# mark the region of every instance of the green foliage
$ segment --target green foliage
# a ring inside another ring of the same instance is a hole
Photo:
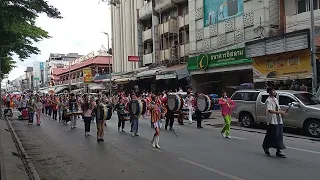
[[[40,13],[46,13],[48,17],[53,18],[62,18],[59,11],[44,0],[0,0],[0,57],[3,74],[8,74],[13,67],[14,62],[11,58],[13,54],[17,54],[21,60],[29,58],[31,54],[39,54],[40,50],[36,47],[32,46],[34,42],[38,42],[46,38],[50,37],[46,31],[35,25],[36,19]]]

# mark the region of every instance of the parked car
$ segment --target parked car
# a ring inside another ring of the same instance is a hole
[[[291,106],[287,116],[283,120],[284,126],[289,127],[299,128],[303,130],[303,132],[310,136],[315,137],[320,137],[320,102],[319,98],[307,92],[298,91],[294,91],[278,90],[276,98],[278,99],[279,103],[281,109],[285,111]],[[236,104],[234,111],[234,115],[238,120],[244,127],[252,127],[256,123],[266,123],[266,108],[265,103],[269,95],[265,90],[239,90],[234,93],[231,98]]]
[[[207,119],[211,116],[212,112],[212,110],[208,111],[202,112],[202,117],[206,119]],[[187,106],[185,104],[182,110],[183,113],[186,119],[188,116],[188,111],[189,111]],[[184,101],[187,96],[187,92],[176,92],[178,93],[174,93],[172,94],[177,94],[181,96]],[[195,113],[193,113],[193,117],[195,120],[196,116]]]

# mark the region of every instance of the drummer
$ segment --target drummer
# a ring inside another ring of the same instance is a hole
[[[138,132],[139,120],[140,117],[136,115],[131,114],[131,130],[133,138],[135,136],[139,136]],[[131,97],[130,99],[132,100],[136,100],[138,99],[136,95],[133,93],[132,92]]]
[[[75,94],[73,93],[70,94],[69,105],[69,111],[74,112],[76,112],[78,110],[78,106],[77,101],[75,98]],[[71,124],[71,129],[72,129],[76,128],[77,124],[76,119],[77,121],[77,118],[75,114],[71,114],[70,116]]]
[[[168,105],[167,106],[168,98],[168,93],[166,92],[164,92],[164,94],[162,98],[162,104],[163,108],[166,108],[167,109],[166,120],[165,125],[165,129],[167,130],[169,124],[170,130],[173,130],[174,116],[174,112],[168,109],[167,107]]]
[[[123,133],[124,131],[125,133],[125,119],[124,119],[127,114],[125,110],[125,106],[126,106],[124,102],[124,99],[120,96],[118,100],[118,102],[115,107],[115,111],[117,111],[118,119],[118,130],[120,133],[120,126]]]
[[[195,100],[193,105],[194,107],[197,120],[197,128],[199,129],[203,128],[202,123],[202,114],[200,110],[198,108],[197,103]],[[196,92],[195,95],[195,99],[197,99],[199,97],[200,93]]]

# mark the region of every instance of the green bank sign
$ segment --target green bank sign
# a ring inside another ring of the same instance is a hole
[[[245,48],[238,48],[231,50],[225,51],[209,54],[201,54],[198,56],[190,57],[188,60],[188,70],[204,70],[208,68],[211,68],[225,66],[235,65],[247,63],[252,63],[252,62],[251,58],[246,58]],[[203,61],[207,59],[208,59],[205,63],[205,65]]]

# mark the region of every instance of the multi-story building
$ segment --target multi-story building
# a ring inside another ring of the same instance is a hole
[[[75,60],[76,59],[82,56],[77,53],[60,54],[58,53],[51,53],[49,56],[48,60],[46,60],[45,65],[44,80],[44,84],[47,85],[49,84],[50,80],[50,76],[51,68],[64,68],[67,64],[68,66],[69,61]]]
[[[35,86],[37,91],[39,88],[44,86],[45,84],[45,80],[44,82],[45,76],[45,62],[40,62],[38,61],[33,63],[33,67],[34,83],[34,88]]]

